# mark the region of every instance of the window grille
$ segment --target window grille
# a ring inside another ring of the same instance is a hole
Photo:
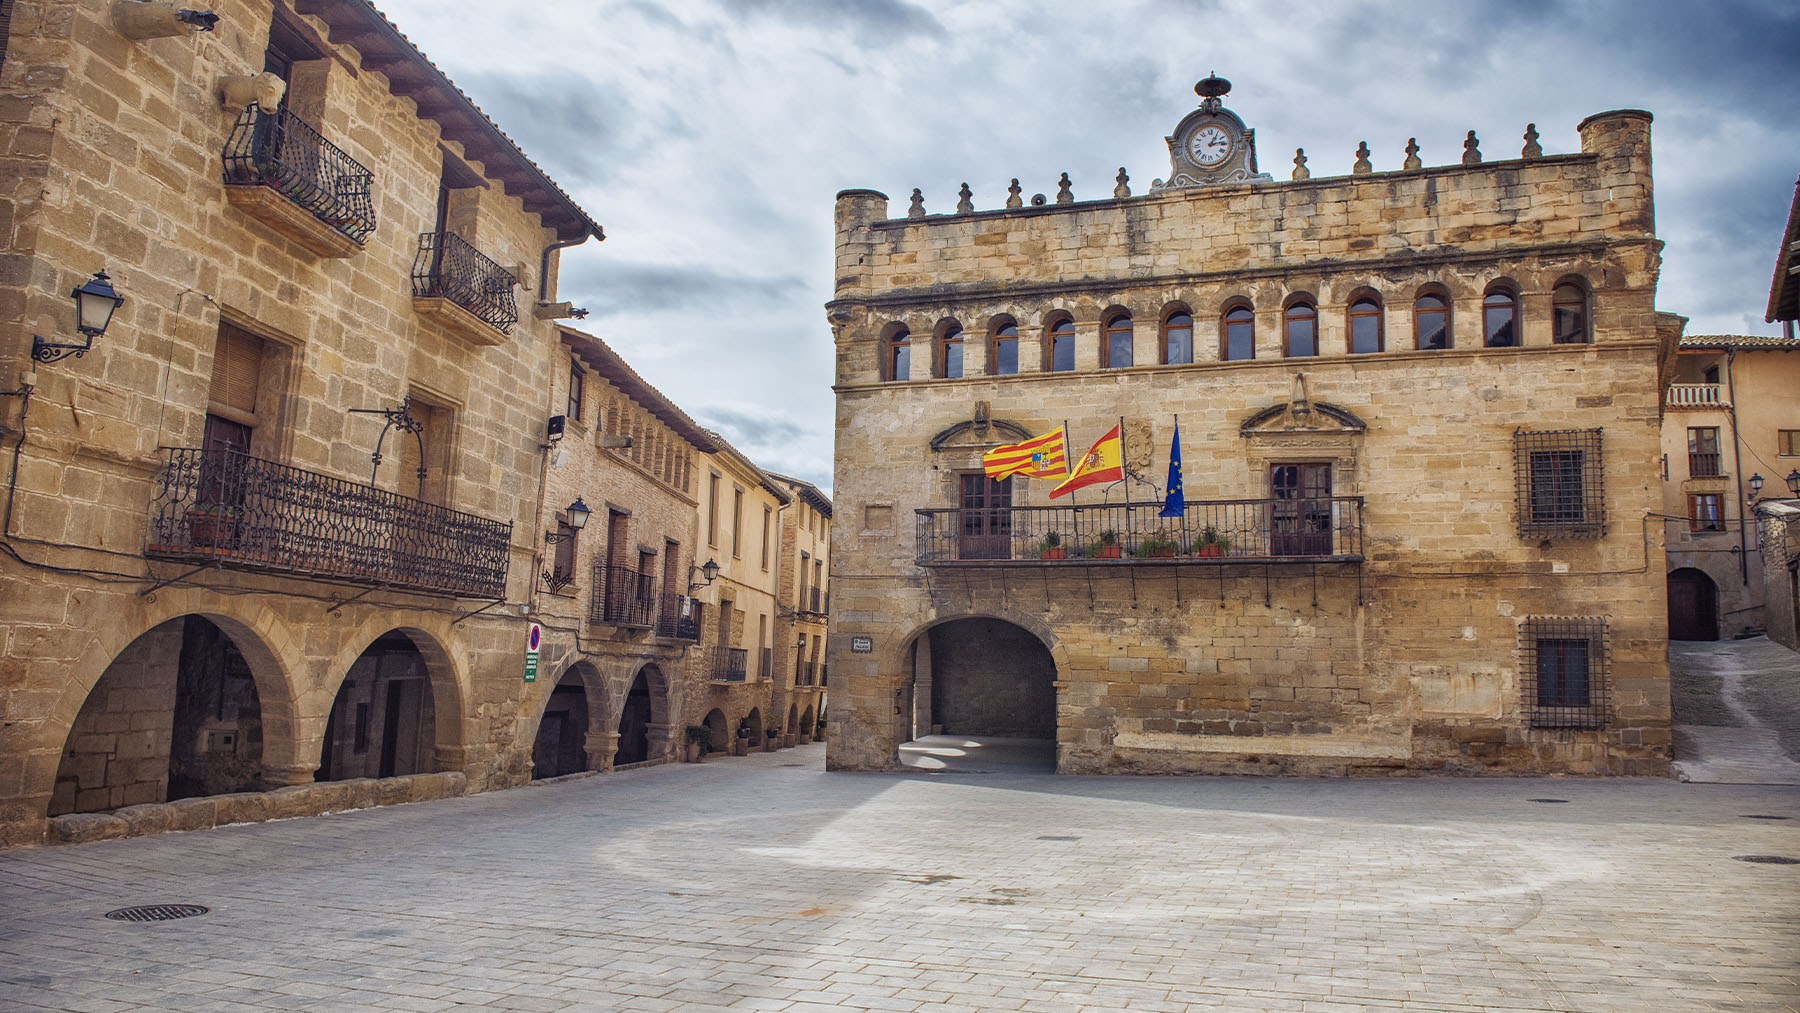
[[[1520,536],[1595,538],[1605,535],[1601,429],[1549,431],[1514,431],[1517,506]]]
[[[1552,729],[1597,729],[1605,727],[1608,713],[1607,620],[1599,617],[1526,617],[1520,628],[1520,668],[1523,699],[1530,727]]]

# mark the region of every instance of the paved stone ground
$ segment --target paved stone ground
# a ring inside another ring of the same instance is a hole
[[[1672,642],[1670,653],[1677,777],[1696,782],[1800,785],[1800,655],[1762,636],[1743,640],[1711,642]]]
[[[466,798],[157,837],[0,853],[0,1010],[16,1011],[449,1009],[875,1011],[1366,1010],[1800,1010],[1800,865],[1746,864],[1734,855],[1800,855],[1800,790],[1653,780],[1497,779],[1344,780],[1072,777],[1022,770],[987,773],[829,774],[819,747],[647,769]],[[107,921],[103,912],[127,905],[179,902],[210,906],[206,916],[148,925]]]

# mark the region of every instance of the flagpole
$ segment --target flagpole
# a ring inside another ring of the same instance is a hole
[[[1071,490],[1068,494],[1070,498],[1069,503],[1071,510],[1071,527],[1069,551],[1074,551],[1076,546],[1080,544],[1080,537],[1079,510],[1072,509],[1077,505],[1075,490]],[[1063,429],[1065,468],[1065,478],[1075,471],[1070,461],[1068,439],[1069,423],[1066,417],[1062,423]]]
[[[1181,513],[1179,526],[1180,538],[1178,545],[1178,551],[1184,552],[1188,550],[1185,502],[1185,476],[1182,474],[1183,498],[1183,509]],[[1177,412],[1174,416],[1174,434],[1172,438],[1172,444],[1176,449],[1171,452],[1178,455],[1179,416]]]

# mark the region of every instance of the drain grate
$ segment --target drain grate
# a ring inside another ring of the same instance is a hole
[[[1792,818],[1784,815],[1750,814],[1744,814],[1741,818],[1760,820],[1787,820]]]
[[[123,908],[107,912],[104,917],[114,920],[132,922],[159,922],[203,915],[209,913],[209,907],[189,904],[162,904],[160,905],[145,905]]]
[[[1765,864],[1790,865],[1800,865],[1800,858],[1772,855],[1741,855],[1732,857],[1736,860],[1750,863]]]
[[[1563,804],[1568,802],[1568,799],[1554,798],[1532,798],[1527,800],[1534,803],[1549,804]]]

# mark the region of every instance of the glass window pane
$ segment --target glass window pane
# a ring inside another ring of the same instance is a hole
[[[1514,326],[1515,311],[1512,297],[1505,293],[1494,293],[1485,297],[1483,310],[1485,343],[1487,347],[1508,347],[1516,344]]]
[[[1297,305],[1289,308],[1285,315],[1286,321],[1287,355],[1291,357],[1312,356],[1317,354],[1315,313],[1310,306]]]
[[[996,340],[995,351],[994,372],[998,375],[1012,375],[1018,373],[1018,342],[1016,336],[1012,337],[1002,337]]]
[[[1190,316],[1178,313],[1171,316],[1165,326],[1165,361],[1170,364],[1184,364],[1193,362],[1192,345],[1192,320]]]
[[[1584,294],[1581,289],[1571,285],[1557,287],[1553,296],[1553,341],[1558,344],[1577,343],[1587,343],[1586,307]]]
[[[1440,297],[1427,295],[1419,298],[1415,304],[1415,316],[1417,335],[1417,347],[1424,349],[1439,349],[1451,347],[1447,330],[1448,314],[1446,305]]]
[[[1107,344],[1107,356],[1106,365],[1110,368],[1126,367],[1133,365],[1132,326],[1130,318],[1120,317],[1108,323],[1105,328]]]
[[[891,378],[895,380],[907,380],[910,375],[910,347],[904,344],[899,344],[894,347],[892,361]]]
[[[1072,371],[1074,367],[1074,329],[1072,323],[1066,321],[1056,325],[1052,330],[1050,357],[1052,372]]]
[[[963,346],[959,336],[955,340],[946,342],[944,350],[944,378],[957,378],[963,376]]]

